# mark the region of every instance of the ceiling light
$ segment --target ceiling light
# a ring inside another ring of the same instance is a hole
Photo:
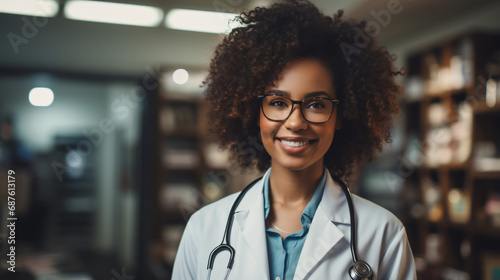
[[[35,87],[30,91],[29,95],[29,99],[30,103],[34,106],[39,106],[43,107],[50,106],[54,100],[54,96],[53,92],[50,88],[42,87]]]
[[[160,8],[149,6],[126,4],[106,2],[96,1],[72,0],[65,3],[64,16],[69,19],[86,21],[107,23],[150,27],[159,25],[163,17],[163,12]]]
[[[14,0],[16,1],[8,0],[0,0],[0,13],[4,13],[24,15],[32,16],[49,17],[54,17],[58,13],[59,9],[59,5],[57,1],[53,0]]]
[[[213,33],[229,33],[234,28],[242,25],[233,20],[238,14],[194,10],[180,9],[171,9],[166,16],[165,21],[166,27],[173,29],[191,31]]]
[[[178,69],[174,71],[172,76],[173,80],[176,84],[184,84],[188,81],[189,77],[189,73],[184,69]]]

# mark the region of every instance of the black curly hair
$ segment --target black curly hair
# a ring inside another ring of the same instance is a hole
[[[343,126],[336,133],[331,146],[324,157],[324,164],[334,175],[348,179],[357,163],[364,159],[371,160],[377,152],[382,150],[382,141],[391,142],[390,127],[393,123],[393,116],[400,114],[398,99],[402,92],[401,88],[395,81],[395,76],[402,73],[395,69],[393,63],[395,59],[384,47],[377,46],[366,27],[366,22],[350,22],[342,19],[343,11],[339,11],[332,17],[326,16],[308,1],[296,1],[292,0],[274,4],[269,7],[258,7],[237,17],[242,26],[232,30],[216,48],[205,83],[207,87],[205,94],[209,106],[210,128],[221,147],[230,149],[233,157],[243,168],[255,164],[261,172],[270,166],[271,158],[263,148],[258,125],[259,119],[259,102],[257,96],[263,93],[275,81],[288,63],[301,58],[314,58],[321,62],[331,70],[337,97],[340,101],[338,110]],[[362,45],[359,41],[361,37],[367,39]]]

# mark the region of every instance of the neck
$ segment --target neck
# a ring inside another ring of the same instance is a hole
[[[312,197],[321,178],[323,173],[323,163],[319,162],[303,170],[290,170],[273,161],[270,176],[270,194],[273,202],[286,205],[301,204],[307,204]]]

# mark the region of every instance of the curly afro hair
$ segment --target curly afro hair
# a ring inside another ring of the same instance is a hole
[[[395,81],[395,76],[401,72],[395,69],[393,63],[395,59],[385,48],[376,45],[366,26],[366,22],[349,22],[342,19],[343,11],[339,10],[333,17],[326,16],[308,1],[285,1],[266,8],[258,7],[237,17],[242,26],[232,30],[216,48],[205,83],[207,87],[205,94],[208,103],[211,122],[210,130],[222,148],[229,148],[233,158],[242,167],[248,167],[255,163],[259,170],[263,171],[270,167],[271,159],[263,147],[258,126],[260,109],[257,96],[265,93],[265,90],[277,80],[282,70],[292,61],[303,58],[314,58],[321,62],[331,70],[339,106],[339,113],[342,123],[342,128],[336,132],[331,146],[324,157],[324,163],[331,173],[347,180],[359,162],[373,159],[375,153],[382,150],[382,140],[390,144],[390,127],[393,123],[393,116],[400,114],[398,99],[402,92],[401,88]]]

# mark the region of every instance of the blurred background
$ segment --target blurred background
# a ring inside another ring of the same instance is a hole
[[[87,1],[59,0],[0,0],[0,209],[1,279],[169,279],[179,240],[189,216],[202,206],[241,189],[260,174],[255,171],[242,171],[230,164],[226,153],[219,150],[206,133],[207,123],[201,85],[215,47],[228,29],[227,20],[237,13],[271,2],[255,0]],[[358,194],[385,207],[398,216],[406,226],[420,279],[500,279],[500,85],[500,1],[488,0],[399,0],[314,0],[327,15],[344,8],[347,18],[366,19],[373,36],[392,53],[398,56],[397,65],[406,68],[407,74],[399,80],[406,90],[401,102],[402,114],[393,128],[393,141],[375,161],[361,166],[352,188]],[[14,257],[16,273],[8,272]],[[12,253],[10,240],[15,240],[15,257]]]

